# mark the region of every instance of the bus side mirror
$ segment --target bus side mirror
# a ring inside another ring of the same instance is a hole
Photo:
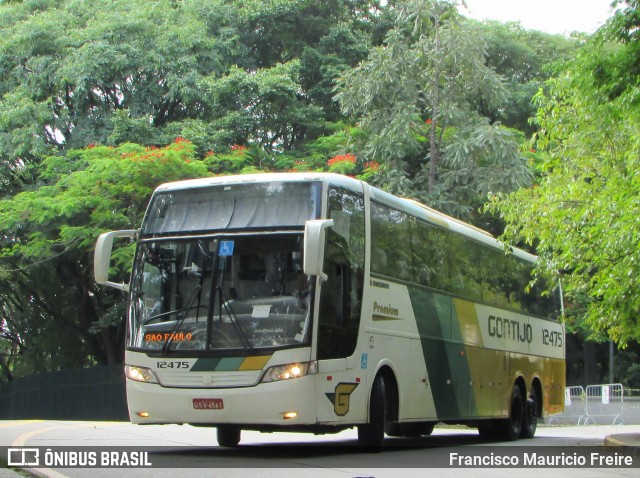
[[[126,237],[130,238],[134,238],[137,232],[136,230],[123,230],[121,231],[113,231],[101,234],[97,240],[94,255],[94,273],[95,281],[99,284],[104,285],[125,291],[129,291],[129,284],[122,284],[109,281],[109,271],[113,242],[114,238]]]
[[[310,220],[305,223],[304,244],[303,270],[306,275],[318,275],[322,280],[326,280],[328,276],[322,270],[324,259],[324,247],[325,243],[326,229],[333,226],[335,222],[331,219],[326,220]]]

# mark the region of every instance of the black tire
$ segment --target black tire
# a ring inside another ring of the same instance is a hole
[[[510,411],[509,418],[505,420],[500,420],[497,431],[502,439],[508,441],[516,441],[521,435],[524,422],[524,402],[521,390],[517,385],[514,385],[512,389]]]
[[[523,424],[521,432],[521,437],[527,439],[533,438],[536,432],[538,419],[538,400],[536,391],[533,386],[530,391],[529,396],[525,404]]]
[[[492,441],[496,439],[496,429],[495,425],[494,420],[488,419],[482,421],[478,423],[478,431],[481,439],[485,441]]]
[[[223,426],[217,426],[217,440],[218,444],[222,447],[237,447],[239,444],[241,436],[241,430],[238,426],[225,425]]]
[[[385,426],[387,421],[386,400],[386,389],[384,379],[379,375],[375,380],[371,392],[369,412],[369,424],[358,425],[358,442],[369,452],[379,452],[383,449],[385,430]]]

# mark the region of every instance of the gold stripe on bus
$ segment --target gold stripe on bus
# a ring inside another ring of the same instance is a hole
[[[457,316],[461,337],[463,343],[482,347],[484,346],[477,313],[473,302],[458,299],[454,299],[455,315]]]
[[[238,370],[262,370],[271,357],[271,355],[266,356],[254,356],[245,358]]]

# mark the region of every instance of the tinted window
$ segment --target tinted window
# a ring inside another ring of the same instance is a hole
[[[383,204],[371,202],[371,272],[377,274],[435,289],[471,300],[499,307],[547,317],[556,317],[559,313],[559,301],[556,293],[547,298],[542,292],[546,288],[540,284],[530,287],[532,264],[503,251],[486,246],[463,236],[423,221]]]
[[[322,286],[319,317],[318,359],[344,358],[352,355],[356,346],[359,326],[364,275],[365,227],[364,212],[364,200],[361,195],[339,188],[334,187],[329,189],[328,208],[328,217],[334,220],[334,226],[328,229],[325,256],[324,271],[328,277]]]

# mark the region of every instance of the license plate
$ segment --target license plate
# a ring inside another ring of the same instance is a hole
[[[223,399],[216,398],[210,399],[194,398],[192,402],[194,410],[195,409],[208,410],[212,410],[223,409],[224,407],[223,403]]]

